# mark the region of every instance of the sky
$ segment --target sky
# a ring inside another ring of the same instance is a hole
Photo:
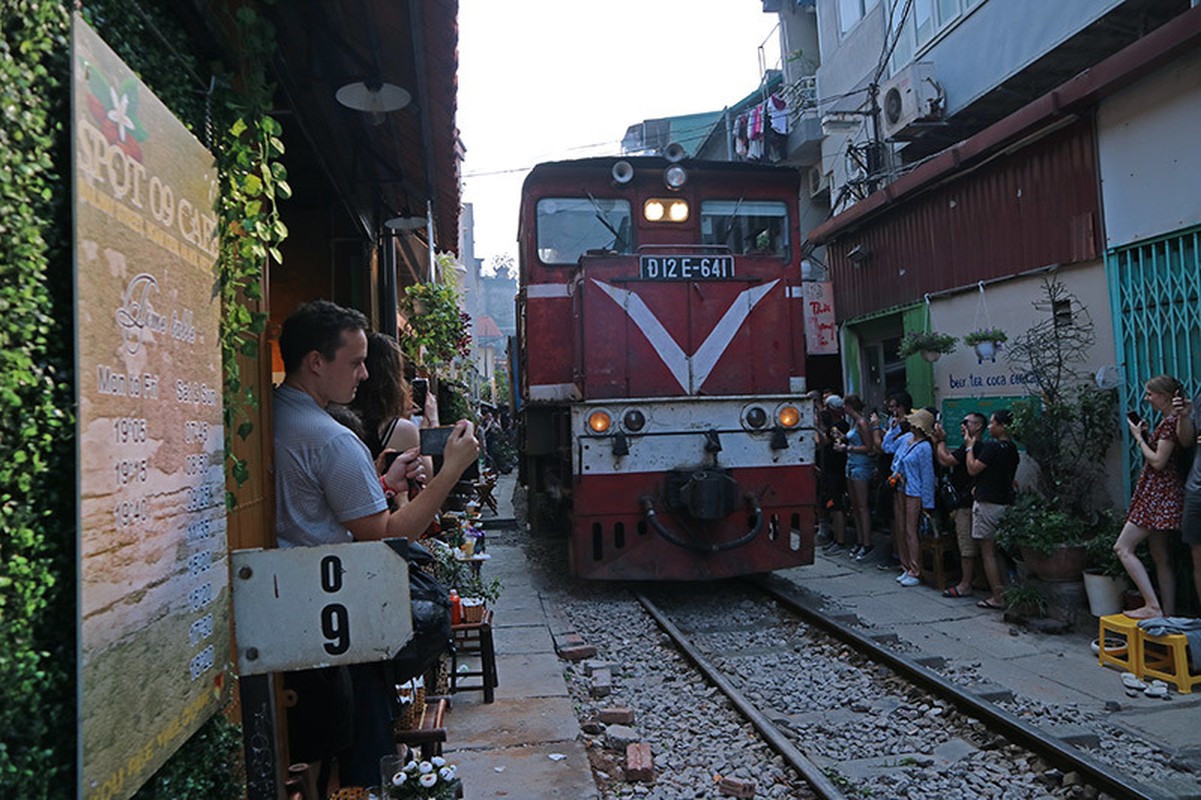
[[[780,68],[777,15],[762,12],[761,0],[459,0],[458,124],[466,150],[463,171],[463,202],[473,203],[475,216],[475,254],[488,266],[496,255],[517,255],[516,233],[521,184],[530,168],[540,162],[619,154],[621,140],[628,126],[650,119],[719,110],[756,90],[761,80],[760,46],[767,68]]]

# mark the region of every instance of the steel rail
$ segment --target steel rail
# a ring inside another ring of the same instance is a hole
[[[806,780],[822,800],[845,800],[845,796],[832,782],[821,769],[796,748],[784,733],[726,679],[664,614],[642,592],[634,592],[638,601],[707,679],[718,687],[736,707],[740,713],[750,721],[768,743],[774,749]]]
[[[806,620],[853,647],[873,660],[885,664],[895,671],[1004,733],[1010,739],[1030,749],[1058,766],[1079,772],[1100,789],[1116,796],[1136,800],[1163,800],[1164,796],[1155,793],[1145,786],[1115,771],[1111,765],[1104,764],[1081,752],[1057,737],[1048,734],[973,693],[958,686],[907,656],[894,652],[848,626],[827,617],[819,610],[777,584],[783,583],[796,590],[795,584],[773,577],[748,579],[748,583],[765,592]]]

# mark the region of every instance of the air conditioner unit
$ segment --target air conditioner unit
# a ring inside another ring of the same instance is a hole
[[[816,166],[811,166],[808,170],[808,186],[810,198],[815,198],[829,190],[829,185],[830,177],[828,173],[824,173],[820,167]]]
[[[907,66],[881,85],[878,96],[880,107],[880,133],[885,140],[903,140],[915,138],[922,124],[936,121],[942,118],[944,106],[942,89],[934,79],[934,65],[929,62],[916,62]]]

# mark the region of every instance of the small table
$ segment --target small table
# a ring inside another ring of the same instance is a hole
[[[487,553],[475,554],[470,556],[464,555],[462,551],[456,548],[452,551],[456,562],[465,563],[469,565],[472,571],[473,575],[478,577],[482,564],[490,559],[491,555]]]

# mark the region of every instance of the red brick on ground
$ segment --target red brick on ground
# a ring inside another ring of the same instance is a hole
[[[633,710],[627,707],[610,707],[602,709],[598,712],[598,720],[606,725],[613,724],[631,725],[634,721],[634,714]]]
[[[579,646],[586,644],[586,640],[581,636],[573,631],[568,631],[553,637],[556,649],[560,649]]]
[[[560,658],[571,661],[577,661],[595,656],[597,651],[594,645],[582,645],[558,648],[557,652]]]
[[[629,782],[648,782],[653,780],[653,761],[650,743],[646,742],[628,743],[626,753],[625,780]]]
[[[754,798],[755,790],[754,782],[724,777],[719,782],[719,790],[722,795],[738,798]]]

